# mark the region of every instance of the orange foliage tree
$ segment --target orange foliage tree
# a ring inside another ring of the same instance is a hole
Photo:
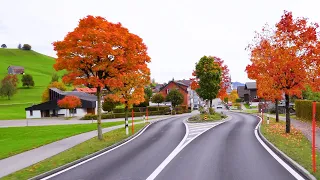
[[[227,65],[224,64],[224,60],[221,59],[221,58],[214,56],[210,56],[208,57],[213,58],[215,63],[220,67],[221,71],[221,77],[220,88],[218,92],[217,97],[221,99],[221,100],[225,100],[223,99],[228,96],[227,91],[228,87],[229,89],[230,83],[229,70]],[[191,87],[191,89],[195,90],[199,88],[199,80],[197,77],[196,71],[193,71],[192,76],[194,76],[194,78],[189,79],[192,80]]]
[[[270,86],[277,93],[284,93],[286,102],[286,133],[290,133],[289,97],[294,95],[299,97],[307,85],[310,85],[314,90],[319,88],[320,81],[319,77],[320,73],[320,59],[319,57],[320,53],[317,28],[318,28],[318,24],[314,23],[309,23],[306,18],[293,18],[292,13],[285,11],[281,19],[276,25],[276,30],[265,26],[262,30],[262,33],[257,34],[253,43],[247,46],[251,53],[251,59],[252,64],[247,66],[246,70],[250,79],[255,79],[260,86]],[[263,78],[268,80],[264,82]],[[265,85],[261,84],[266,83]]]
[[[131,33],[119,23],[117,24],[112,23],[101,17],[88,16],[80,20],[79,25],[71,32],[67,34],[63,41],[53,42],[54,48],[57,52],[57,58],[54,67],[57,70],[66,70],[68,73],[63,78],[64,82],[72,83],[75,85],[84,85],[97,88],[98,114],[97,122],[98,136],[100,140],[102,139],[101,116],[101,98],[102,90],[104,89],[109,92],[116,87],[120,88],[124,86],[124,82],[121,80],[121,76],[127,72],[137,71],[141,65],[150,62],[150,58],[147,53],[147,48],[140,37]]]
[[[136,105],[140,104],[140,103],[145,101],[145,96],[144,87],[148,85],[150,82],[150,71],[146,64],[142,64],[139,69],[139,71],[131,72],[126,73],[121,76],[119,80],[123,82],[125,86],[111,89],[114,93],[108,96],[114,99],[112,100],[118,101],[124,104],[125,106],[125,125],[127,128],[128,124],[128,111],[129,107],[135,104]]]
[[[79,107],[81,107],[82,103],[81,105],[81,100],[76,96],[66,96],[62,99],[60,101],[59,99],[57,103],[60,108],[65,108],[66,110],[66,117],[67,115],[67,110],[73,109]],[[70,114],[71,116],[71,113]]]

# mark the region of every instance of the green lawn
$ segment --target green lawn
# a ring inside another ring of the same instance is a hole
[[[0,120],[3,119],[1,120],[21,119],[25,119],[26,117],[25,108],[32,105],[33,104],[26,103],[28,104],[24,104],[8,105],[0,105]]]
[[[96,122],[91,124],[87,124],[65,125],[43,126],[16,127],[0,128],[0,145],[1,149],[0,154],[0,159],[2,159],[25,151],[59,140],[75,135],[86,132],[91,131],[97,128]],[[124,124],[124,121],[117,122],[112,122],[102,123],[103,128],[107,127],[119,125]],[[137,122],[142,120],[134,120]]]
[[[37,103],[41,102],[41,97],[44,90],[48,85],[50,83],[52,74],[56,71],[53,69],[53,65],[55,62],[54,58],[47,56],[41,54],[33,51],[27,51],[16,49],[6,49],[0,48],[0,79],[7,75],[7,67],[11,65],[22,66],[25,68],[25,73],[32,75],[35,83],[35,87],[31,88],[26,88],[22,87],[21,79],[22,75],[18,75],[19,78],[18,91],[9,101],[6,97],[0,97],[0,115],[0,119],[16,119],[25,118],[24,112],[24,108],[28,107],[31,104],[12,106],[6,106],[6,104],[27,103]],[[16,114],[9,113],[18,109],[19,107],[19,112]],[[1,113],[4,111],[10,111],[6,114]],[[57,73],[61,76],[64,73],[62,72]]]
[[[270,123],[268,126],[266,123],[262,124],[261,129],[262,132],[265,137],[278,148],[287,155],[306,169],[310,172],[312,172],[311,149],[311,144],[305,136],[298,130],[292,127],[291,128],[291,133],[286,135],[285,130],[285,122],[281,121],[278,123],[276,123],[274,118],[270,118]],[[320,157],[318,152],[317,155],[317,172],[313,175],[318,179],[320,179]]]
[[[74,161],[112,145],[128,137],[125,134],[125,130],[123,128],[111,131],[104,134],[104,141],[99,141],[96,137],[82,143],[72,148],[50,158],[26,168],[16,172],[3,178],[3,180],[21,180],[28,179],[63,165]],[[135,133],[137,132],[145,126],[145,124],[136,124],[135,127]],[[131,131],[129,131],[129,135],[131,135]]]
[[[248,109],[250,109],[250,105],[245,103],[244,106]]]

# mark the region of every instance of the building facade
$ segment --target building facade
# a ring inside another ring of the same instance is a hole
[[[49,101],[39,104],[35,105],[25,108],[26,113],[26,117],[27,119],[34,118],[51,117],[64,116],[78,116],[80,117],[90,113],[91,114],[97,114],[97,97],[94,95],[89,94],[82,92],[73,91],[65,92],[60,90],[56,88],[50,88],[49,91]],[[77,96],[81,101],[81,107],[73,109],[64,109],[59,107],[57,102],[62,99],[66,96],[69,96],[67,95]]]

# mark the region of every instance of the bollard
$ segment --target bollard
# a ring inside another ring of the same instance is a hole
[[[269,114],[267,114],[267,124],[269,124]]]

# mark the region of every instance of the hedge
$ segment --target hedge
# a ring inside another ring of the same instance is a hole
[[[314,101],[306,100],[296,100],[295,103],[295,107],[296,115],[297,117],[305,120],[312,121],[312,102]],[[319,121],[320,121],[320,104],[318,101],[316,104],[316,120]]]
[[[111,114],[102,114],[101,117],[102,119],[106,119],[121,118],[125,118],[125,113],[115,113]],[[80,119],[82,120],[90,120],[94,119],[95,120],[97,119],[97,115],[88,114],[86,115],[85,116]],[[149,116],[160,115],[164,115],[166,114],[162,111],[149,111],[148,114]],[[134,112],[134,117],[140,117],[147,114],[145,113],[147,112]],[[131,117],[131,112],[129,112],[128,115],[128,117]]]

